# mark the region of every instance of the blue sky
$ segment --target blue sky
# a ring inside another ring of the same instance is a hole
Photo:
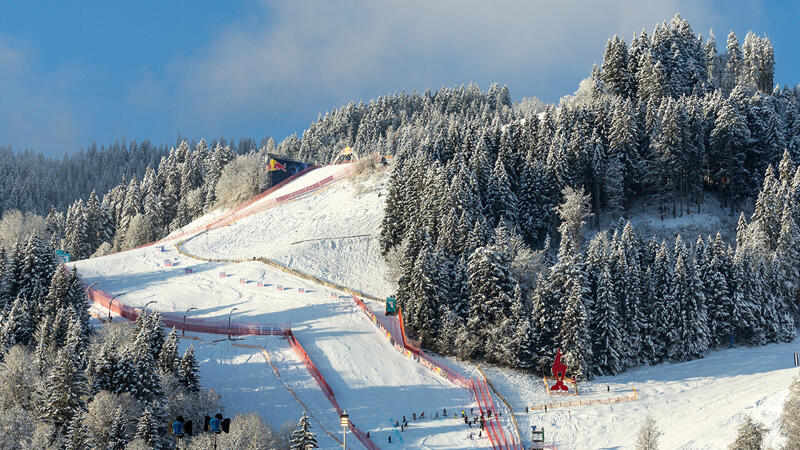
[[[389,92],[422,90],[475,82],[485,90],[493,80],[509,86],[514,100],[533,95],[549,102],[574,91],[595,62],[600,62],[606,39],[617,33],[629,41],[633,31],[652,30],[655,24],[680,13],[704,37],[712,26],[721,47],[730,28],[742,39],[748,31],[771,37],[776,51],[776,83],[795,85],[800,79],[800,30],[800,2],[693,1],[665,0],[585,2],[581,1],[450,1],[246,1],[0,2],[0,143],[56,155],[78,150],[95,140],[101,145],[120,138],[174,143],[177,135],[196,137],[282,137],[302,130],[322,112],[352,100],[366,100]]]

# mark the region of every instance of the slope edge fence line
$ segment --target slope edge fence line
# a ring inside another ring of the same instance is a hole
[[[272,362],[268,353],[264,347],[259,345],[245,344],[232,342],[232,346],[239,348],[257,349],[264,355],[267,363],[271,368],[274,373],[284,386],[286,390],[290,393],[308,416],[315,420],[322,430],[339,444],[343,444],[341,440],[338,436],[327,429],[322,421],[316,418],[313,413],[297,395],[294,391],[281,376],[277,368]]]
[[[506,408],[511,419],[514,427],[512,431],[515,431],[516,435],[512,434],[512,439],[514,439],[518,442],[520,447],[522,447],[522,438],[517,421],[514,415],[512,407],[502,394],[497,390],[487,376],[486,376],[481,367],[478,363],[477,368],[484,381],[488,386],[494,394],[498,396]]]
[[[286,336],[288,342],[295,353],[302,362],[323,393],[340,415],[343,411],[336,400],[332,390],[307,353],[297,340],[288,326],[267,325],[254,322],[239,323],[234,327],[233,322],[229,329],[226,321],[218,321],[199,319],[188,321],[184,329],[188,331],[227,335],[230,329],[230,334],[239,336],[250,335],[281,335]],[[89,286],[87,290],[87,297],[98,305],[103,306],[124,318],[133,321],[141,314],[142,308],[132,307],[118,301],[113,306],[110,301],[112,297],[104,292]],[[351,420],[349,429],[368,450],[375,450],[379,449],[364,432],[357,428]],[[183,322],[169,313],[160,313],[163,325],[169,327],[181,327]]]
[[[550,409],[562,407],[579,406],[585,406],[603,404],[613,404],[634,401],[638,399],[638,392],[636,388],[632,388],[632,393],[625,396],[619,396],[610,398],[600,399],[579,400],[564,402],[554,402],[545,404],[533,405],[529,406],[529,410],[544,410],[546,407]]]
[[[380,333],[387,338],[392,346],[405,356],[422,365],[457,386],[471,391],[480,406],[480,400],[471,380],[450,368],[440,363],[425,353],[420,349],[409,344],[404,331],[401,311],[398,315],[401,331],[399,343],[388,329],[374,313],[359,297],[367,298],[377,301],[381,301],[377,297],[365,294],[349,288],[291,268],[277,261],[262,257],[256,257],[249,259],[209,258],[200,257],[187,252],[183,247],[184,243],[191,239],[176,243],[175,247],[178,253],[184,256],[203,261],[237,263],[258,261],[292,275],[330,288],[349,293],[351,299],[373,324]],[[507,442],[494,442],[492,434],[489,439],[496,448],[505,448],[516,449],[513,441],[510,446]],[[489,402],[483,403],[490,406]],[[500,426],[499,421],[496,426]],[[494,411],[492,402],[492,411]]]
[[[236,206],[218,218],[205,225],[199,225],[190,229],[182,231],[176,234],[171,234],[161,239],[135,247],[128,250],[133,250],[143,248],[187,236],[198,232],[207,230],[209,226],[226,219],[235,213],[240,211],[288,184],[300,177],[320,167],[320,166],[313,165],[291,176],[261,193]]]

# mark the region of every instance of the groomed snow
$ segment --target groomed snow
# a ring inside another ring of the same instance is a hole
[[[290,324],[295,334],[332,388],[340,405],[351,414],[352,421],[365,431],[369,431],[377,445],[385,446],[389,434],[395,433],[391,420],[408,417],[412,427],[393,438],[394,443],[402,438],[401,447],[432,448],[472,448],[490,445],[487,439],[469,441],[469,428],[455,418],[413,422],[411,413],[426,411],[427,418],[442,408],[454,411],[470,407],[473,401],[469,391],[457,387],[396,351],[344,294],[331,292],[318,285],[298,279],[257,262],[240,263],[208,263],[179,255],[173,247],[167,246],[163,253],[156,247],[147,247],[74,263],[86,283],[99,282],[98,288],[112,294],[120,294],[119,301],[131,305],[142,305],[151,300],[158,301],[150,307],[156,310],[182,313],[191,307],[199,307],[188,316],[226,320],[234,307],[233,320],[252,320],[269,324]],[[252,352],[237,349],[230,353],[222,350],[209,356],[203,373],[205,385],[233,392],[256,393],[277,392],[284,387],[261,366],[260,375],[250,378],[243,375],[235,382],[228,382],[228,368],[251,357],[262,363]],[[339,419],[329,406],[312,402],[314,411],[325,423]],[[277,419],[272,418],[268,409],[262,414],[274,424],[298,412],[287,405],[286,412],[275,411]],[[252,396],[235,412],[243,412],[249,408],[262,411],[261,401]],[[165,260],[171,260],[171,268],[164,265]],[[186,268],[192,268],[192,274],[183,273]],[[288,288],[279,292],[277,285]],[[304,288],[307,293],[300,293],[297,288]]]
[[[773,344],[765,347],[729,349],[710,353],[705,358],[687,362],[635,368],[617,376],[601,377],[579,385],[580,396],[547,396],[542,379],[516,370],[482,367],[488,378],[509,402],[514,410],[526,447],[531,444],[530,426],[544,427],[547,442],[555,445],[559,449],[633,449],[639,428],[646,415],[652,415],[663,432],[660,442],[660,449],[725,449],[736,437],[737,428],[746,413],[770,428],[764,448],[781,448],[782,440],[779,430],[779,419],[792,379],[800,373],[793,363],[793,355],[800,345],[800,339],[790,344]],[[628,403],[556,408],[524,414],[525,407],[553,402],[624,396],[632,394],[632,387],[638,391],[639,399]],[[451,360],[450,364],[461,366],[464,373],[475,373],[471,364]]]
[[[387,269],[379,248],[378,239],[385,201],[388,173],[380,172],[365,180],[342,180],[322,190],[242,219],[229,226],[198,235],[184,243],[183,248],[191,254],[206,258],[234,258],[267,257],[278,261],[294,269],[379,297],[384,297],[395,292],[394,284],[386,278]]]

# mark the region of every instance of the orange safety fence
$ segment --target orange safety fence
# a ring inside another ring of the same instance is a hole
[[[638,399],[638,391],[634,388],[632,388],[632,393],[625,396],[620,396],[608,398],[596,399],[577,400],[565,402],[554,402],[545,404],[529,406],[529,410],[543,410],[546,408],[553,408],[577,406],[586,406],[604,404],[613,404],[634,401]]]

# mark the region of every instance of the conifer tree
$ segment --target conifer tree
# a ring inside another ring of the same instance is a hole
[[[126,421],[121,407],[116,407],[113,412],[113,419],[110,427],[108,431],[108,443],[107,450],[124,450],[124,449],[128,442],[126,434]]]
[[[165,340],[160,352],[158,362],[159,369],[165,373],[169,373],[178,376],[179,363],[178,350],[179,339],[174,327]]]
[[[593,352],[595,368],[599,375],[613,375],[622,371],[621,355],[624,351],[622,336],[619,330],[620,326],[617,315],[617,301],[612,280],[608,267],[604,267],[600,277],[595,305],[595,314],[592,319],[593,325],[592,335],[594,339],[593,344]]]
[[[143,411],[137,423],[136,430],[135,439],[140,439],[149,446],[155,450],[159,450],[163,448],[163,443],[160,434],[157,419],[153,411],[149,405]]]
[[[588,318],[586,309],[583,289],[577,279],[570,279],[567,287],[568,296],[563,318],[561,334],[561,344],[564,351],[564,359],[575,379],[580,380],[592,379],[593,373],[590,364],[592,357],[592,345],[588,330]]]
[[[85,396],[87,392],[86,379],[75,354],[68,347],[59,351],[55,364],[50,373],[47,383],[47,390],[44,408],[44,419],[59,428],[64,429],[74,416],[80,412],[85,406]]]
[[[290,444],[292,450],[311,450],[315,448],[319,448],[315,434],[311,430],[312,426],[305,412],[300,419],[294,432],[292,432]]]
[[[190,345],[185,352],[180,362],[178,377],[179,383],[189,392],[199,392],[200,388],[200,384],[199,367],[194,355],[194,349],[192,345]]]

